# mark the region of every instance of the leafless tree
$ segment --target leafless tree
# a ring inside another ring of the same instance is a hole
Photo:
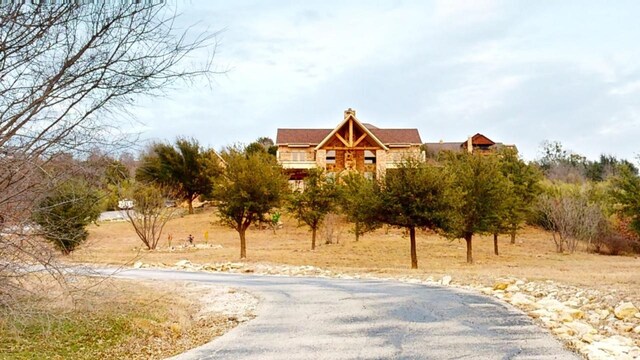
[[[136,183],[130,190],[130,194],[135,206],[125,210],[126,216],[138,236],[148,250],[155,250],[161,237],[166,224],[175,214],[178,208],[165,206],[165,199],[172,198],[166,190],[153,184]]]
[[[572,253],[576,251],[580,241],[585,242],[587,246],[591,246],[593,242],[605,235],[608,225],[608,221],[599,205],[589,202],[585,194],[575,194],[559,193],[554,195],[546,194],[541,195],[538,201],[538,209],[544,226],[551,231],[557,252],[561,253],[566,250]]]
[[[64,173],[49,174],[48,168],[58,153],[76,154],[97,146],[107,146],[123,138],[121,128],[126,125],[128,109],[142,95],[162,95],[164,91],[182,81],[191,82],[202,77],[208,78],[217,72],[212,67],[216,34],[208,32],[194,33],[193,28],[178,30],[174,24],[177,18],[176,11],[161,1],[31,2],[13,1],[0,4],[0,216],[3,220],[0,226],[0,306],[18,284],[15,276],[30,268],[25,264],[40,263],[48,266],[54,257],[29,230],[31,210],[48,188],[59,181],[51,181],[52,176],[65,177]],[[207,54],[201,64],[184,64],[196,54]]]

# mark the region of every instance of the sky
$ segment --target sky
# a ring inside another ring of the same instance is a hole
[[[462,1],[216,1],[195,0],[178,2],[179,28],[194,24],[193,31],[220,31],[213,64],[225,73],[214,76],[212,82],[178,86],[168,91],[165,97],[140,100],[133,112],[140,124],[136,128],[144,139],[171,141],[178,136],[193,137],[203,144],[217,149],[235,143],[248,143],[262,136],[276,137],[277,128],[333,128],[342,121],[344,109],[355,108],[359,120],[384,128],[418,128],[423,142],[461,141],[478,132],[495,141],[516,145],[526,160],[538,158],[542,141],[560,141],[564,148],[594,159],[603,153],[636,160],[640,150],[640,20],[640,1],[500,1],[484,0]],[[210,51],[194,54],[188,61],[197,65]]]

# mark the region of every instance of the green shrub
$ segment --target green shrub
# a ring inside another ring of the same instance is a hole
[[[65,255],[70,253],[87,239],[88,235],[86,226],[97,220],[101,210],[99,193],[85,182],[80,180],[71,180],[52,189],[39,203],[33,217],[34,221],[39,225],[42,236],[51,243]]]

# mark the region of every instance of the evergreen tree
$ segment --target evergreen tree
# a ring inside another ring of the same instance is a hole
[[[69,254],[87,239],[88,233],[85,227],[96,220],[101,212],[99,192],[84,181],[72,179],[56,187],[40,201],[37,208],[33,214],[33,219],[40,227],[41,235],[65,255]]]
[[[326,175],[323,170],[317,169],[312,169],[304,180],[304,189],[295,191],[291,197],[289,207],[295,218],[309,226],[312,232],[312,236],[311,249],[314,250],[316,245],[316,235],[319,227],[327,214],[334,210],[338,202],[339,194],[335,179]]]
[[[537,168],[524,162],[513,149],[505,149],[499,153],[500,162],[501,166],[500,169],[504,177],[509,181],[510,185],[505,193],[505,201],[506,211],[504,215],[503,229],[508,231],[510,235],[511,244],[515,244],[517,232],[525,221],[532,213],[534,209],[535,200],[541,191],[540,186],[542,175]]]
[[[222,167],[218,156],[213,149],[203,149],[195,139],[178,139],[174,146],[167,144],[157,144],[153,145],[150,153],[143,156],[140,167],[136,171],[136,180],[146,182],[153,182],[159,185],[172,188],[178,195],[188,202],[189,214],[193,214],[193,201],[200,195],[207,195],[212,191],[214,180],[221,174]]]
[[[260,221],[265,221],[265,215],[275,208],[279,207],[288,190],[286,178],[282,174],[281,168],[273,157],[263,152],[248,154],[245,149],[229,148],[222,155],[226,163],[223,176],[218,181],[213,194],[218,203],[218,212],[222,223],[236,230],[239,234],[241,247],[240,258],[246,258],[246,231],[253,222]]]
[[[381,226],[381,224],[377,215],[381,206],[381,202],[377,194],[377,188],[378,184],[373,180],[368,179],[357,173],[351,173],[342,178],[341,193],[341,208],[348,220],[354,224],[354,231],[356,242],[365,233],[373,231]]]
[[[461,220],[456,227],[449,230],[448,235],[455,238],[464,238],[467,246],[467,263],[473,263],[472,243],[473,235],[478,234],[493,234],[506,214],[509,182],[502,174],[500,163],[495,155],[487,155],[463,153],[461,154],[452,154],[447,161],[447,165],[455,175],[455,186],[462,197],[459,212],[461,216]]]
[[[452,179],[448,170],[442,167],[434,167],[413,159],[406,159],[395,169],[388,170],[379,193],[381,205],[378,216],[385,223],[407,229],[410,235],[411,265],[412,269],[418,268],[416,240],[416,228],[426,228],[434,230],[446,230],[452,228],[458,219],[456,211],[458,199],[458,195],[452,185]]]

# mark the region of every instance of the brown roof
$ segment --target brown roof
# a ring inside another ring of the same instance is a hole
[[[422,142],[419,133],[417,129],[386,129],[370,128],[371,133],[375,136],[382,142],[385,144],[421,144]]]
[[[303,144],[318,145],[334,129],[277,129],[276,144],[282,145],[285,144]],[[379,129],[367,124],[369,131],[383,143],[387,145],[392,144],[421,144],[422,142],[419,133],[417,129]]]
[[[320,143],[333,129],[277,129],[276,144],[309,144],[316,145]]]

